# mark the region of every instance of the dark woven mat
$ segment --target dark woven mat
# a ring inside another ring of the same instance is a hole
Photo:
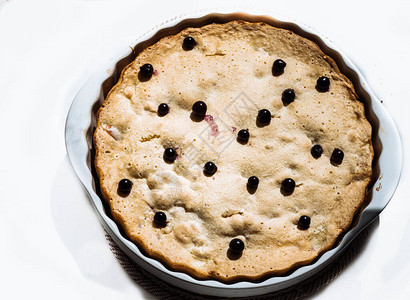
[[[349,264],[354,258],[358,256],[368,240],[369,235],[377,226],[379,219],[377,218],[374,222],[365,228],[352,242],[344,251],[338,259],[316,275],[302,282],[287,289],[260,296],[240,298],[235,299],[252,299],[256,300],[267,299],[288,300],[301,299],[312,296],[335,279]],[[224,299],[222,298],[197,295],[175,287],[155,277],[141,268],[126,255],[115,243],[107,233],[106,235],[110,247],[120,264],[128,274],[139,286],[143,287],[146,291],[152,295],[152,299],[174,300],[181,299]]]

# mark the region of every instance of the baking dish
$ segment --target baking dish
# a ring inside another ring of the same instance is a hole
[[[373,221],[385,207],[393,195],[400,178],[402,159],[402,149],[399,135],[396,126],[381,103],[374,94],[357,68],[349,59],[328,40],[310,28],[288,18],[263,11],[246,9],[246,13],[233,12],[229,9],[218,9],[210,13],[206,11],[180,16],[159,25],[132,43],[128,49],[99,69],[82,87],[74,99],[67,117],[65,133],[67,152],[74,170],[87,191],[93,205],[103,225],[112,238],[127,255],[143,268],[159,278],[178,287],[197,293],[223,297],[252,296],[277,291],[294,285],[316,274],[337,258],[360,231]],[[245,281],[229,284],[213,280],[198,280],[184,273],[169,270],[161,263],[144,255],[137,246],[126,237],[110,217],[109,210],[105,208],[105,204],[98,192],[98,183],[93,170],[92,135],[95,123],[96,113],[108,92],[118,79],[122,69],[143,49],[165,36],[174,34],[189,26],[202,26],[209,23],[230,21],[237,19],[265,22],[277,27],[288,29],[313,41],[320,46],[323,52],[333,58],[342,72],[352,81],[359,96],[365,105],[367,117],[373,126],[372,138],[375,150],[375,157],[373,167],[376,175],[369,187],[367,200],[361,211],[357,214],[351,227],[340,239],[337,245],[310,264],[299,268],[284,276],[273,277],[257,283]]]

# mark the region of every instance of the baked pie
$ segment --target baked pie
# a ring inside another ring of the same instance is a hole
[[[342,233],[348,229],[355,214],[364,202],[367,188],[372,176],[373,151],[371,137],[372,129],[352,84],[339,70],[335,62],[321,51],[315,43],[288,30],[273,27],[265,23],[252,23],[238,20],[222,24],[211,24],[198,28],[186,28],[177,34],[163,38],[138,54],[135,60],[124,69],[118,82],[112,89],[99,110],[94,138],[96,170],[99,178],[102,195],[111,208],[112,217],[130,239],[149,256],[162,262],[170,269],[184,272],[200,279],[214,279],[226,282],[242,280],[252,281],[283,274],[312,261],[335,244]]]

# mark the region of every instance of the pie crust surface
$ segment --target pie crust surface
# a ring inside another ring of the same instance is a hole
[[[341,233],[348,229],[354,215],[365,199],[366,188],[371,179],[373,154],[370,125],[366,118],[363,105],[358,99],[351,82],[340,72],[332,59],[325,55],[315,43],[290,31],[273,27],[267,24],[233,21],[225,24],[212,24],[197,28],[188,28],[175,35],[166,37],[144,50],[123,70],[120,80],[110,92],[99,111],[94,135],[95,165],[104,199],[108,202],[113,218],[131,240],[149,256],[159,260],[172,270],[179,270],[201,279],[215,279],[227,282],[238,280],[257,280],[270,276],[279,275],[310,262],[334,245]],[[197,100],[207,104],[206,116],[199,118],[192,112],[192,106]],[[260,109],[268,109],[272,116],[269,124],[263,126],[256,121]],[[236,238],[244,242],[244,250],[238,255],[229,250],[230,241]],[[285,178],[294,179],[295,187],[292,193],[284,193],[280,186]],[[330,79],[329,91],[317,90],[317,79],[323,75]],[[119,193],[119,181],[125,178],[133,183],[129,194]],[[148,63],[155,69],[151,78],[142,78],[139,68]],[[271,67],[278,58],[287,64],[282,74],[274,74]],[[287,105],[281,99],[285,89],[294,89],[295,100]],[[345,156],[340,164],[332,164],[331,159],[334,149],[341,149]],[[153,215],[160,211],[166,214],[166,226],[156,226]],[[174,162],[164,161],[164,150],[174,148],[178,154]],[[210,161],[218,167],[211,177],[204,173],[204,164]],[[187,36],[194,37],[196,44],[191,51],[181,46]],[[246,128],[250,135],[246,144],[237,140],[238,132]],[[309,216],[310,227],[304,230],[297,225],[301,216]],[[246,185],[250,176],[258,176],[259,184],[255,190]],[[312,157],[311,150],[314,145],[320,145],[324,151],[319,158]],[[169,112],[162,116],[156,111],[161,103],[168,104]]]

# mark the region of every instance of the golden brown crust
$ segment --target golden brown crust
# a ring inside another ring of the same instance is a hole
[[[95,164],[103,197],[110,205],[113,218],[132,240],[150,256],[161,261],[172,269],[182,271],[198,278],[211,278],[227,282],[242,280],[258,280],[267,276],[282,274],[294,268],[308,263],[333,246],[340,234],[348,228],[356,211],[364,201],[365,190],[371,179],[373,151],[371,143],[371,127],[365,117],[363,104],[359,101],[351,83],[338,69],[334,61],[323,53],[316,44],[291,32],[262,23],[234,21],[224,24],[212,24],[197,28],[188,28],[173,36],[166,37],[142,51],[132,63],[123,70],[120,80],[111,91],[98,113],[94,142],[96,151]],[[190,115],[192,104],[199,100],[206,102],[210,116],[201,122],[193,121]],[[245,243],[245,249],[240,258],[231,257],[228,250],[229,240],[240,237]],[[260,127],[255,123],[257,111],[262,108],[270,109],[273,116],[270,126]],[[138,77],[139,66],[150,62],[157,71],[149,81],[140,81]],[[127,177],[133,181],[133,189],[127,197],[117,194],[118,181]],[[295,191],[289,197],[280,192],[281,181],[288,176],[296,181]],[[330,92],[321,93],[315,89],[316,78],[327,75],[331,80]],[[165,211],[169,221],[165,228],[157,228],[152,222],[155,211]],[[346,154],[342,164],[336,167],[328,161],[334,148],[341,148]],[[287,64],[284,75],[272,76],[272,62],[278,58],[285,60]],[[176,147],[179,155],[173,164],[165,163],[162,156],[166,147]],[[204,176],[200,170],[206,161],[214,161],[219,168],[213,177]],[[287,88],[295,89],[296,100],[285,107],[281,100],[282,91]],[[198,44],[192,51],[186,51],[181,48],[183,37],[194,36]],[[246,188],[247,178],[254,175],[260,178],[259,188],[252,194]],[[251,136],[245,146],[236,141],[237,130],[248,128]],[[301,215],[309,215],[312,221],[309,230],[298,230],[297,221]],[[325,151],[318,160],[310,155],[312,144],[320,143]],[[157,106],[164,102],[170,105],[170,113],[162,118],[156,114]],[[211,130],[218,125],[218,133]]]

